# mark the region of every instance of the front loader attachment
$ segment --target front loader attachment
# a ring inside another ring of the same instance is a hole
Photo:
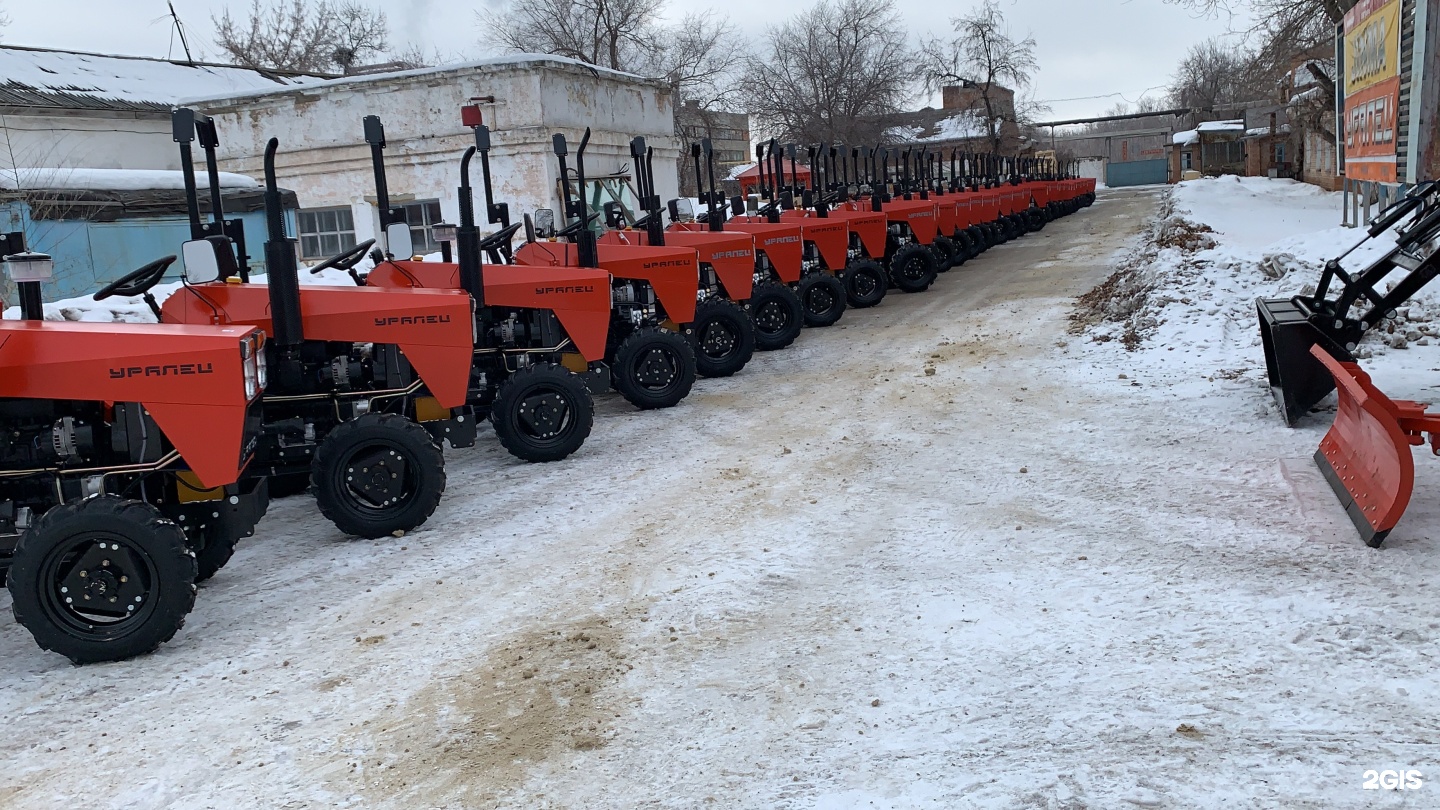
[[[1310,309],[1303,299],[1258,299],[1256,303],[1269,383],[1270,387],[1287,425],[1292,426],[1336,388],[1333,377],[1311,352],[1314,347],[1320,346],[1331,356],[1338,357],[1348,363],[1355,359],[1345,347],[1344,337],[1328,333],[1312,319]]]
[[[1426,414],[1424,403],[1391,400],[1373,384],[1368,374],[1353,362],[1337,360],[1318,345],[1309,350],[1314,360],[1331,378],[1338,394],[1338,407],[1334,423],[1313,457],[1368,547],[1379,547],[1404,513],[1411,498],[1414,482],[1414,463],[1411,447],[1424,444],[1426,432],[1433,451],[1440,455],[1440,414]]]
[[[1436,199],[1437,184],[1433,182],[1418,186],[1379,215],[1366,229],[1363,239],[1339,257],[1326,262],[1314,293],[1286,299],[1258,299],[1257,306],[1269,381],[1286,422],[1292,425],[1334,389],[1333,377],[1315,359],[1311,348],[1321,346],[1331,355],[1349,363],[1362,337],[1386,318],[1393,318],[1398,307],[1440,274],[1440,251],[1434,248],[1440,237],[1440,199]],[[1346,269],[1343,261],[1366,243],[1381,236],[1410,216],[1411,220],[1396,233],[1396,245],[1357,273]]]

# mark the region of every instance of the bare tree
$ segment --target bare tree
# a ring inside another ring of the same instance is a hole
[[[1035,39],[1029,35],[1020,40],[1011,34],[997,0],[986,0],[983,4],[969,14],[951,19],[956,36],[947,40],[931,38],[923,44],[927,86],[932,89],[943,84],[958,82],[974,88],[980,98],[975,110],[984,120],[988,139],[994,152],[1001,152],[1005,129],[1023,122],[1022,110],[1014,103],[1014,93],[1030,85],[1031,77],[1038,69]]]
[[[909,98],[919,74],[903,23],[891,0],[823,0],[784,24],[769,29],[761,51],[744,59],[744,95],[749,109],[766,135],[801,142],[836,141],[853,144],[876,142]]]
[[[515,52],[542,52],[563,56],[614,70],[631,71],[642,66],[664,44],[656,22],[665,0],[518,0],[498,10],[477,11],[478,24],[503,49]]]
[[[251,67],[303,71],[350,71],[361,58],[382,53],[387,49],[387,22],[385,14],[354,0],[278,0],[263,6],[260,0],[252,0],[250,11],[244,19],[233,18],[227,7],[219,18],[212,16],[216,42],[222,51],[237,63]]]
[[[1200,110],[1208,110],[1255,99],[1251,79],[1255,58],[1252,54],[1238,47],[1224,44],[1220,39],[1213,38],[1192,46],[1177,68],[1169,89],[1170,103],[1176,107],[1187,107]]]

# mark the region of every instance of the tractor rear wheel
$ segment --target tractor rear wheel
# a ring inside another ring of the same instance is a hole
[[[500,384],[491,407],[490,418],[501,444],[516,457],[532,462],[548,462],[564,459],[582,446],[593,426],[594,412],[593,400],[583,381],[563,367],[552,363],[539,363],[521,369],[508,377]]]
[[[655,327],[637,329],[623,340],[616,351],[612,365],[612,384],[630,403],[641,409],[655,409],[673,407],[688,395],[696,378],[696,357],[690,344],[682,335]]]
[[[149,504],[106,495],[52,508],[18,539],[8,577],[15,620],[31,632],[40,648],[62,654],[77,664],[122,660],[152,651],[178,633],[195,602],[196,563],[180,527]]]
[[[895,286],[906,293],[916,293],[925,291],[935,282],[938,270],[934,254],[928,246],[915,243],[904,245],[891,257],[890,274]]]
[[[344,533],[372,539],[412,530],[424,524],[438,505],[446,485],[443,453],[427,430],[419,424],[397,414],[368,413],[338,425],[321,442],[312,461],[312,484],[320,512]]]
[[[838,278],[827,272],[822,271],[808,274],[801,279],[798,292],[805,309],[805,325],[812,327],[824,327],[832,325],[841,318],[846,308],[846,291],[844,283]]]
[[[731,376],[744,368],[753,355],[756,345],[756,328],[739,305],[726,299],[711,298],[697,304],[695,320],[688,331],[694,346],[697,370],[700,375],[715,378]]]
[[[865,308],[873,307],[882,302],[886,294],[888,286],[885,272],[879,263],[869,259],[861,259],[850,264],[847,269],[847,301],[850,307]]]
[[[792,288],[773,282],[765,282],[754,286],[751,297],[747,303],[747,308],[757,331],[756,348],[762,351],[771,351],[785,348],[792,344],[799,335],[804,325],[804,309],[799,297]]]

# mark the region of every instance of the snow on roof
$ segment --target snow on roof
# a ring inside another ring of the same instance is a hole
[[[729,174],[723,179],[731,181],[738,180],[742,174],[756,168],[757,163],[751,162],[734,167]]]
[[[112,191],[178,190],[184,188],[183,172],[179,171],[72,168],[18,168],[0,170],[0,189],[9,190],[26,189]],[[219,176],[221,188],[242,189],[258,189],[259,183],[247,176],[222,171]],[[208,178],[203,172],[197,175],[197,183],[202,188],[209,188]]]
[[[1266,136],[1271,134],[1271,127],[1265,126],[1248,129],[1246,132],[1246,137],[1251,137]],[[1285,123],[1276,127],[1275,134],[1287,134],[1291,132],[1291,127],[1289,123]]]
[[[810,175],[810,169],[805,164],[792,161],[785,157],[782,161],[782,167],[786,177],[790,177],[792,173],[806,176]],[[737,170],[730,179],[739,179],[758,178],[760,174],[758,164],[752,163]],[[772,165],[767,161],[765,172],[767,177],[773,173]]]
[[[974,111],[965,111],[941,120],[936,125],[936,132],[931,136],[923,139],[927,141],[941,141],[978,138],[985,137],[989,134],[981,116]]]
[[[1198,132],[1244,131],[1246,128],[1244,119],[1234,119],[1236,120],[1215,121],[1203,122],[1198,127]]]
[[[1175,133],[1173,137],[1173,144],[1182,146],[1193,145],[1199,141],[1199,130],[1188,130]]]
[[[579,67],[598,76],[620,77],[634,81],[657,82],[661,80],[597,66],[578,60],[552,54],[523,53],[472,61],[407,70],[366,74],[308,82],[304,85],[311,89],[337,87],[359,84],[367,84],[389,79],[419,77],[491,67],[502,67],[549,64],[570,67]],[[254,89],[237,89],[233,91],[183,97],[179,102],[188,105],[210,104],[284,94],[300,88],[294,86],[273,86]]]
[[[7,106],[86,109],[163,110],[172,107],[180,98],[243,91],[252,92],[318,81],[319,77],[284,75],[240,67],[199,63],[194,64],[144,57],[109,55],[0,45],[0,104]]]
[[[916,126],[897,126],[886,129],[883,134],[886,141],[911,142],[920,138],[925,129],[924,127]]]

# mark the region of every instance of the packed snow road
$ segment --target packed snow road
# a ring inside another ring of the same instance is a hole
[[[515,463],[488,435],[475,450],[448,452],[448,495],[428,525],[404,538],[371,542],[340,538],[303,497],[276,502],[258,533],[202,592],[186,628],[155,656],[81,669],[37,650],[19,626],[0,624],[4,730],[0,807],[305,808],[1277,807],[1433,807],[1434,789],[1380,796],[1361,789],[1363,770],[1433,764],[1437,753],[1435,542],[1414,535],[1379,554],[1360,545],[1309,459],[1316,436],[1281,429],[1253,382],[1128,373],[1123,349],[1085,345],[1066,329],[1073,298],[1107,277],[1113,255],[1138,233],[1162,191],[1105,192],[1097,205],[942,276],[934,289],[847,314],[837,328],[807,331],[792,350],[760,356],[736,379],[705,382],[670,412],[635,413],[615,397],[602,401],[592,439],[574,459],[550,466]]]

